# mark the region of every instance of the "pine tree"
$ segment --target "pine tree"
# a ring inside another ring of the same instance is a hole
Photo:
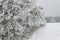
[[[43,26],[45,25],[45,21],[44,18],[41,13],[42,12],[40,11],[44,9],[40,7],[38,7],[34,4],[35,0],[2,0],[0,3],[0,32],[1,40],[28,40],[30,38],[30,34],[31,36],[33,32],[37,29],[41,27],[40,25],[44,25]]]

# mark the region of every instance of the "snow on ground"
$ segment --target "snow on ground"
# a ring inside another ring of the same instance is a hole
[[[47,23],[45,27],[41,28],[33,34],[31,39],[28,40],[60,40],[60,23]]]

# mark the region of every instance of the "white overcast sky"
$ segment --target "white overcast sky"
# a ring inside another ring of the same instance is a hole
[[[37,0],[36,2],[37,6],[42,6],[43,7],[45,12],[45,16],[60,16],[60,0]]]

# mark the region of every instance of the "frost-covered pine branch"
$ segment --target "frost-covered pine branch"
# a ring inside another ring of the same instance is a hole
[[[34,3],[35,0],[1,0],[0,3],[0,34],[1,40],[28,40],[28,37],[29,39],[31,34],[32,36],[32,34],[36,29],[41,27],[41,25],[45,25],[45,21],[43,16],[42,15],[41,11],[44,9],[40,7],[37,7]]]

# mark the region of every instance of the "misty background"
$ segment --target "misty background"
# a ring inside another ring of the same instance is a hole
[[[40,6],[44,8],[45,14],[44,13],[45,17],[51,16],[49,17],[59,17],[60,15],[60,0],[36,0],[37,7],[38,6]]]

